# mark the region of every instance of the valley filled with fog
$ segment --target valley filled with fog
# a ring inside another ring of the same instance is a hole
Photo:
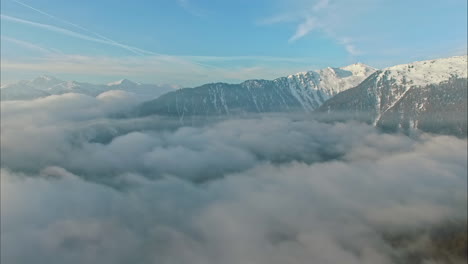
[[[0,264],[467,264],[468,258],[468,0],[435,1],[345,0],[248,0],[224,1],[194,0],[137,0],[127,1],[1,0],[0,28]]]
[[[438,245],[452,243],[453,237],[466,241],[467,197],[467,138],[418,132],[408,133],[384,133],[372,125],[355,121],[328,122],[307,113],[257,114],[197,119],[161,116],[123,117],[117,115],[137,106],[126,92],[111,92],[95,97],[82,94],[68,93],[25,101],[6,101],[1,104],[1,154],[2,263],[178,263],[183,264],[294,263],[463,263],[464,254],[458,251],[456,241],[449,251]],[[445,240],[436,235],[442,225],[441,233],[454,232],[455,236]]]

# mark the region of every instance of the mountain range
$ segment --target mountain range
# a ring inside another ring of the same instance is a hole
[[[346,118],[357,118],[373,124],[387,130],[410,130],[416,128],[428,132],[449,134],[466,135],[467,131],[467,76],[468,68],[467,56],[452,57],[434,60],[422,61],[390,67],[376,72],[356,87],[345,91],[335,96],[323,104],[317,111],[346,116]]]
[[[327,100],[341,92],[356,86],[377,70],[367,65],[359,63],[340,68],[328,68],[316,71],[300,73],[272,80],[249,80],[239,84],[216,83],[206,84],[199,87],[180,89],[166,94],[154,100],[143,103],[134,112],[139,116],[145,116],[154,114],[176,116],[182,119],[184,116],[203,115],[228,115],[246,113],[282,112],[301,111],[311,112],[316,109]]]
[[[102,85],[60,80],[50,76],[42,76],[30,81],[23,81],[1,87],[1,100],[27,100],[36,98],[73,92],[93,96],[112,90],[120,90],[134,94],[141,102],[129,112],[122,115],[139,117],[153,115],[177,116],[182,122],[185,117],[202,116],[229,116],[250,113],[287,112],[314,112],[332,119],[358,119],[387,130],[396,131],[410,131],[417,129],[429,132],[467,136],[467,55],[423,61],[389,67],[381,70],[359,63],[339,68],[327,68],[320,70],[299,73],[271,80],[248,80],[238,84],[212,83],[193,88],[174,89],[174,87],[149,84],[141,84],[124,79],[120,81]]]
[[[22,81],[15,83],[2,86],[0,90],[1,92],[1,101],[18,100],[29,100],[54,95],[58,95],[68,93],[74,93],[83,94],[95,97],[102,93],[114,90],[120,90],[130,93],[141,101],[150,100],[170,91],[174,90],[175,87],[168,85],[142,84],[125,79],[107,84],[95,84],[72,81],[64,81],[51,76],[44,75],[28,81]]]

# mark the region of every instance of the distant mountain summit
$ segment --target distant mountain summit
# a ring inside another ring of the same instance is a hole
[[[42,75],[28,82],[28,84],[32,87],[39,89],[42,89],[63,83],[63,81],[51,76],[46,75]]]
[[[400,130],[419,129],[430,132],[466,135],[467,129],[467,76],[468,68],[467,56],[457,56],[453,57],[433,60],[422,61],[390,67],[376,72],[356,87],[340,93],[323,104],[318,110],[322,112],[351,115],[350,117],[362,119],[373,124],[389,130]]]
[[[108,83],[107,86],[137,86],[141,84],[134,82],[127,79],[123,79],[115,82]]]
[[[20,81],[20,82],[3,86],[0,91],[2,101],[15,100],[27,100],[54,95],[58,95],[68,93],[77,93],[95,97],[102,93],[114,90],[119,90],[133,93],[136,97],[142,101],[154,99],[162,94],[173,90],[173,87],[166,85],[162,86],[151,84],[141,84],[125,79],[103,85],[71,81],[64,81],[48,75],[43,75],[29,81]]]
[[[156,114],[182,117],[198,115],[226,115],[244,113],[284,112],[295,111],[312,111],[317,108],[330,98],[339,93],[357,85],[377,70],[363,64],[354,64],[340,68],[328,68],[316,71],[300,73],[272,80],[249,80],[239,84],[215,83],[207,84],[194,88],[186,88],[168,93],[156,99],[142,104],[135,111],[136,115],[143,116]]]

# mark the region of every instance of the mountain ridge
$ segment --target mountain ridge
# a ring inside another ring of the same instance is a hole
[[[466,97],[468,70],[467,56],[455,56],[453,57],[422,61],[392,66],[376,72],[356,87],[343,92],[324,103],[317,111],[329,113],[345,113],[354,117],[384,128],[392,130],[399,130],[422,129],[432,133],[445,127],[457,134],[466,134],[466,107],[467,101]],[[440,114],[449,110],[453,111],[442,116]],[[450,124],[446,123],[452,120]]]
[[[125,79],[106,84],[95,84],[83,82],[71,81],[64,81],[49,75],[42,75],[30,80],[23,80],[15,83],[4,85],[0,89],[2,101],[15,100],[29,100],[54,95],[58,95],[68,93],[77,93],[95,97],[102,93],[114,90],[120,90],[134,94],[140,101],[150,100],[174,89],[174,87],[168,85],[142,84]]]
[[[180,89],[163,95],[156,99],[142,104],[139,108],[135,109],[135,114],[143,116],[157,114],[176,116],[180,117],[196,115],[228,115],[234,113],[245,113],[252,112],[256,113],[269,112],[293,111],[300,110],[310,112],[317,108],[328,99],[342,91],[353,87],[375,71],[372,67],[362,64],[355,64],[335,69],[330,67],[321,70],[302,72],[271,80],[253,79],[237,84],[221,83],[223,82],[205,84],[197,87]]]

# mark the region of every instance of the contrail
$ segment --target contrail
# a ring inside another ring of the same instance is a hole
[[[70,36],[86,40],[114,46],[122,48],[141,56],[145,55],[149,55],[158,56],[171,59],[175,58],[179,60],[181,59],[179,58],[168,55],[157,53],[131,46],[126,45],[113,40],[93,31],[83,27],[79,25],[57,17],[51,14],[27,4],[17,0],[10,0],[27,8],[46,16],[62,23],[67,24],[97,37],[97,38],[89,36],[76,32],[59,27],[51,25],[34,22],[22,19],[9,16],[1,15],[3,19],[9,20],[14,22],[26,24],[38,27]],[[204,64],[198,62],[192,61],[191,63],[201,66],[215,69],[219,69],[218,67],[210,65]]]
[[[161,55],[156,53],[149,51],[144,50],[134,47],[123,44],[106,37],[100,34],[85,28],[79,25],[60,18],[59,18],[44,11],[17,0],[11,0],[14,2],[25,7],[55,20],[69,25],[88,33],[93,35],[101,39],[113,44],[114,46],[118,46],[122,48],[126,49],[138,55],[148,54],[153,55]]]
[[[45,48],[29,42],[13,38],[7,36],[1,35],[0,38],[1,39],[5,41],[8,41],[27,48],[33,50],[34,50],[47,54],[54,54],[58,53],[51,50]]]
[[[129,50],[138,55],[143,55],[142,53],[137,51],[133,48],[123,44],[112,42],[102,39],[93,37],[79,33],[66,29],[48,24],[44,24],[23,19],[1,14],[0,16],[2,20],[5,20],[17,23],[28,25],[39,28],[69,36],[98,43],[105,44],[122,48]]]

